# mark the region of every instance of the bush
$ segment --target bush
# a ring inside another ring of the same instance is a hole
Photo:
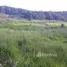
[[[64,24],[60,24],[62,25],[59,27],[64,28],[65,27]]]

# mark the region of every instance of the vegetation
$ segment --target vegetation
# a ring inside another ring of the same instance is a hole
[[[61,24],[61,28],[64,28],[64,24]]]
[[[0,22],[0,65],[4,67],[67,67],[67,23],[61,22],[57,23],[59,22],[51,22],[51,23],[43,21],[44,22],[40,21],[22,21],[24,22],[20,21],[22,22]],[[56,54],[56,56],[48,56],[50,55],[44,56],[38,56],[40,57],[36,56],[39,54],[37,53],[50,54]],[[64,28],[59,27],[63,24],[64,26]]]
[[[0,6],[0,13],[4,13],[9,15],[10,18],[14,18],[14,17],[18,18],[22,18],[30,20],[46,20],[44,19],[49,20],[56,20],[67,21],[67,11],[59,12],[45,11],[31,11],[19,8],[15,8],[6,6]]]

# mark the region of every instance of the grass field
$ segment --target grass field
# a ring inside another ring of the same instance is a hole
[[[67,67],[67,24],[66,22],[62,22],[58,23],[59,22],[52,23],[54,22],[50,23],[46,22],[47,23],[35,23],[35,20],[33,24],[31,20],[31,22],[27,23],[29,22],[23,23],[25,22],[21,23],[23,22],[6,22],[8,23],[2,22],[0,24],[0,64],[4,66],[2,67]],[[61,24],[64,24],[65,27],[64,28],[60,28]]]

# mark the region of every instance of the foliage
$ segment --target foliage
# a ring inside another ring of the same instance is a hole
[[[54,22],[55,27],[51,25],[53,24],[52,22],[52,24],[48,23],[44,24],[39,23],[39,26],[37,22],[37,25],[33,23],[30,26],[28,23],[26,24],[18,22],[19,23],[0,23],[0,64],[1,64],[5,67],[66,67],[67,65],[67,27],[61,28],[60,29],[61,22],[58,27],[57,24],[58,26],[57,22],[56,24]],[[45,54],[49,54],[49,53],[53,54],[57,54],[57,58],[56,56],[47,56],[37,57],[37,54],[40,52]]]
[[[14,18],[12,17],[23,18],[30,20],[34,20],[32,19],[37,20],[35,19],[40,20],[46,20],[44,19],[49,20],[56,20],[67,21],[67,11],[60,12],[59,10],[59,12],[45,11],[31,11],[19,8],[15,8],[6,6],[0,6],[0,13],[4,13],[9,15],[9,17]]]

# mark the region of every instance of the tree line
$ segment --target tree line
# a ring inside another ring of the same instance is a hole
[[[37,20],[46,20],[44,19],[49,20],[56,20],[67,21],[67,11],[61,11],[57,12],[49,11],[32,11],[19,8],[17,8],[6,6],[0,6],[0,13],[4,13],[10,15],[10,17],[17,17],[26,19],[30,20],[34,20],[32,19]]]

